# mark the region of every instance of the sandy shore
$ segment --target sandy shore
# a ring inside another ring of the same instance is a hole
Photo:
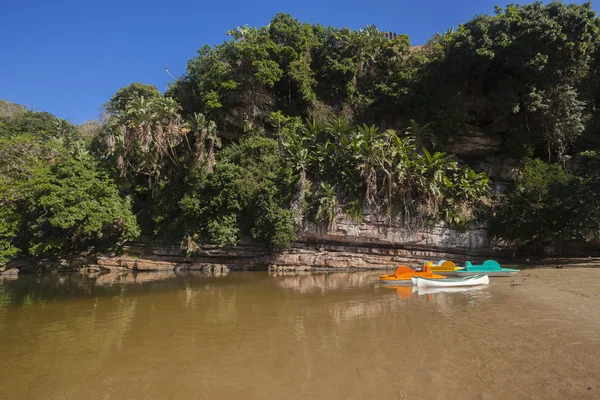
[[[524,269],[517,275],[506,282],[512,289],[526,293],[537,298],[548,305],[558,310],[573,314],[591,322],[600,323],[600,263],[581,262],[568,264],[563,261],[549,266]],[[500,283],[505,283],[500,281],[494,281]]]
[[[519,380],[495,386],[508,398],[573,399],[600,399],[600,265],[593,263],[568,263],[560,262],[553,265],[522,270],[520,274],[512,278],[496,278],[491,283],[515,301],[521,297],[523,309],[516,318],[519,322],[499,318],[496,322],[498,331],[505,332],[506,325],[512,325],[510,330],[514,335],[510,340],[510,355],[503,356],[503,362],[512,364],[512,372],[497,376],[501,381],[517,374]],[[498,361],[487,359],[483,364],[489,368]],[[467,390],[468,398],[476,398],[475,394]],[[481,354],[482,361],[488,358]]]

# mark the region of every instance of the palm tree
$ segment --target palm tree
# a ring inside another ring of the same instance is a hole
[[[338,117],[340,118],[330,120],[326,125],[325,129],[332,137],[337,144],[339,144],[339,140],[351,131],[352,127],[350,125],[347,120],[342,117]]]
[[[487,197],[490,193],[489,180],[485,173],[476,173],[472,168],[466,168],[455,173],[452,181],[448,180],[457,194],[458,197],[463,201],[467,203],[471,203],[484,197]]]
[[[383,34],[373,25],[367,25],[364,29],[360,29],[357,31],[351,31],[347,37],[348,44],[354,48],[356,63],[357,61],[357,75],[361,75],[362,73],[364,61],[364,55],[370,56],[371,59],[374,56],[373,51],[379,47],[383,38]]]
[[[415,168],[417,184],[421,193],[425,198],[426,213],[432,216],[437,214],[440,203],[445,193],[445,188],[447,183],[446,174],[448,170],[456,170],[457,166],[456,162],[450,160],[449,156],[442,152],[431,153],[425,148],[423,148],[423,154],[417,157]]]
[[[376,142],[378,130],[374,125],[368,126],[364,124],[358,127],[358,131],[356,135],[356,142],[359,152],[358,156],[359,160],[359,169],[365,184],[365,200],[368,206],[375,204],[375,194],[377,191],[377,176],[375,166],[377,153]]]
[[[348,49],[353,53],[353,57],[356,64],[356,69],[349,86],[352,90],[356,90],[358,79],[365,75],[366,70],[365,65],[369,65],[373,66],[377,55],[381,48],[381,43],[384,38],[384,34],[376,29],[375,25],[369,25],[364,28],[356,31],[344,31],[341,38],[343,43],[345,43]]]
[[[126,114],[120,119],[125,129],[123,130],[126,132],[124,144],[127,152],[133,151],[135,147],[136,143],[140,143],[142,152],[148,152],[153,139],[152,134],[152,114],[149,101],[143,96],[134,96],[127,105],[126,110]]]
[[[437,140],[435,135],[432,129],[432,123],[427,123],[423,125],[418,124],[417,122],[411,119],[410,121],[410,125],[407,130],[407,134],[415,143],[417,150],[420,150],[425,147],[429,144],[433,148],[435,148],[437,144]]]
[[[301,141],[297,141],[291,146],[286,147],[288,158],[292,163],[293,167],[298,174],[297,188],[291,203],[291,208],[294,213],[294,222],[296,226],[300,226],[302,222],[303,218],[304,205],[305,201],[305,196],[308,184],[308,180],[306,171],[309,163],[309,151],[307,148],[303,147]]]
[[[324,141],[326,142],[321,143],[317,143],[315,146],[311,148],[310,161],[313,163],[312,168],[313,172],[316,176],[325,177],[326,173],[330,171],[330,167],[332,155],[335,151],[335,145],[328,140]]]
[[[412,201],[412,195],[414,175],[413,169],[414,165],[413,161],[416,148],[414,143],[410,138],[406,137],[402,138],[395,134],[392,140],[393,147],[392,152],[392,156],[394,160],[395,168],[394,172],[400,198],[404,208],[404,220],[408,222],[411,218],[410,206]]]
[[[206,132],[206,138],[208,145],[208,149],[207,172],[212,173],[216,163],[215,156],[215,147],[220,148],[222,143],[221,144],[221,140],[218,136],[218,131],[216,123],[213,121],[209,121]]]
[[[177,157],[175,153],[175,147],[181,143],[182,137],[186,135],[182,130],[181,118],[179,114],[181,108],[177,102],[171,98],[155,97],[150,102],[150,106],[152,113],[153,126],[154,130],[154,145],[160,149],[166,155],[170,157],[174,164],[177,164]]]
[[[114,114],[108,124],[111,132],[107,137],[107,145],[111,153],[117,152],[117,163],[123,177],[125,176],[128,168],[133,168],[136,173],[147,175],[150,187],[152,184],[152,177],[162,175],[161,170],[167,165],[164,161],[166,157],[171,160],[170,168],[177,164],[176,147],[182,142],[186,129],[182,129],[181,118],[179,113],[181,109],[177,102],[170,98],[157,97],[148,100],[143,96],[135,96],[129,101],[124,112]],[[118,145],[120,141],[123,145]],[[118,140],[119,136],[123,139]]]
[[[316,216],[317,220],[321,221],[327,224],[328,230],[333,230],[335,227],[335,219],[337,215],[338,200],[335,191],[335,187],[321,181],[320,188],[320,194]]]
[[[323,133],[324,128],[323,124],[319,121],[313,118],[312,120],[306,119],[306,127],[305,134],[309,140],[310,144],[314,146],[320,139],[322,131]]]
[[[57,118],[54,122],[54,123],[58,136],[62,137],[68,140],[72,140],[75,132],[75,130],[74,126],[64,119],[60,118]]]
[[[194,136],[195,140],[196,153],[199,159],[203,159],[205,155],[205,143],[207,132],[206,119],[204,115],[205,114],[194,112],[185,124],[184,126],[184,130],[191,131]]]
[[[82,158],[88,155],[89,153],[83,140],[75,140],[77,141],[73,141],[70,145],[70,150],[74,157],[77,158]]]
[[[385,201],[388,214],[391,214],[392,200],[392,194],[394,187],[393,172],[394,154],[393,139],[396,135],[394,130],[387,130],[375,140],[371,142],[371,147],[374,153],[374,159],[376,164],[385,176],[382,186],[381,192],[385,192]]]
[[[307,172],[310,163],[313,158],[309,144],[311,139],[304,136],[305,132],[299,133],[295,131],[287,131],[285,135],[280,135],[281,143],[284,150],[285,158],[289,162],[296,173],[298,174],[297,189],[292,198],[291,207],[294,212],[294,216],[296,227],[301,224],[303,217],[303,211],[305,195],[308,183]]]

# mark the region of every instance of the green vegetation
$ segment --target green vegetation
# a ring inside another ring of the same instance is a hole
[[[94,248],[105,249],[113,247],[122,241],[136,237],[139,232],[129,201],[121,196],[115,182],[88,153],[89,139],[69,123],[47,114],[24,111],[8,117],[3,117],[0,132],[0,202],[0,262],[21,253],[26,256],[41,257]]]
[[[600,234],[600,155],[596,152],[584,152],[574,173],[567,173],[560,164],[544,164],[540,159],[525,161],[522,174],[517,181],[514,190],[504,198],[492,222],[491,228],[494,234],[518,244],[531,243],[538,252],[542,252],[545,246],[558,246],[559,251],[570,242],[594,239]]]
[[[372,25],[357,31],[302,23],[285,14],[277,14],[267,26],[259,28],[244,26],[228,32],[231,39],[215,47],[204,46],[188,64],[187,72],[162,95],[154,86],[135,83],[119,90],[106,105],[105,120],[76,127],[47,113],[31,112],[10,103],[0,102],[0,258],[5,260],[19,253],[36,257],[83,250],[113,248],[141,232],[179,240],[188,253],[195,253],[203,242],[224,245],[255,242],[276,250],[285,249],[307,222],[332,230],[341,214],[359,223],[367,211],[413,227],[441,222],[460,229],[489,220],[495,237],[521,244],[558,245],[596,238],[600,224],[599,166],[596,152],[574,157],[577,167],[565,168],[574,153],[594,149],[600,138],[597,109],[600,104],[600,21],[589,4],[535,3],[526,6],[510,5],[431,38],[424,46],[412,47],[406,34],[389,39]],[[464,151],[460,159],[447,150],[469,142],[469,132],[477,132],[477,141],[493,140],[499,144],[487,155],[518,160],[524,166],[516,184],[504,195],[492,195],[485,173],[476,173],[467,163],[485,161],[486,154]]]

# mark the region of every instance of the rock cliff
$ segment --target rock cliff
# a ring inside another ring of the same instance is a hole
[[[363,222],[355,223],[343,217],[337,219],[334,229],[328,230],[308,223],[290,249],[279,253],[273,253],[264,248],[247,245],[232,247],[204,246],[194,255],[187,257],[178,244],[161,242],[146,238],[140,242],[130,243],[125,247],[125,257],[99,258],[98,263],[100,268],[115,270],[161,271],[180,270],[205,270],[212,271],[269,269],[274,271],[331,269],[340,268],[371,269],[384,269],[393,268],[399,264],[419,265],[425,260],[447,258],[458,262],[468,259],[481,259],[506,254],[505,250],[497,247],[489,240],[486,227],[475,227],[465,232],[461,232],[443,225],[419,228],[407,228],[399,222],[371,214],[364,216]]]

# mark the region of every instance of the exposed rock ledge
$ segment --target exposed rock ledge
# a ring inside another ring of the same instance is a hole
[[[264,248],[246,245],[231,247],[203,246],[196,255],[189,257],[184,254],[179,245],[155,241],[148,237],[142,241],[128,244],[124,249],[127,256],[114,258],[99,258],[97,263],[100,268],[110,270],[158,271],[199,270],[217,272],[233,270],[258,270],[285,271],[348,269],[390,269],[400,264],[419,265],[425,260],[446,258],[460,262],[467,259],[480,259],[507,254],[504,250],[493,245],[488,238],[487,229],[480,227],[463,232],[440,225],[418,229],[408,229],[396,221],[365,214],[362,224],[357,224],[343,218],[337,219],[334,230],[326,230],[311,224],[306,225],[298,240],[289,250],[275,254]]]

